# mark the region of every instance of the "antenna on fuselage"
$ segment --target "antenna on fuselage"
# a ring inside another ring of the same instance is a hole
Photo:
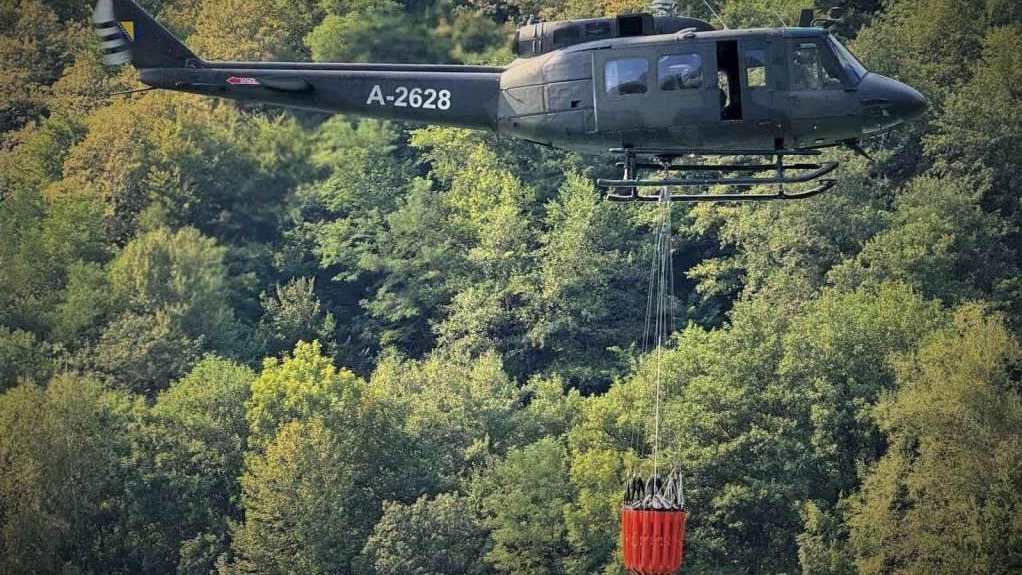
[[[788,27],[788,26],[782,17],[775,9],[771,9],[771,11],[778,20],[781,23],[782,27]]]
[[[730,29],[730,28],[727,24],[722,18],[712,7],[707,0],[703,0],[704,4],[718,21],[719,21],[726,31]]]

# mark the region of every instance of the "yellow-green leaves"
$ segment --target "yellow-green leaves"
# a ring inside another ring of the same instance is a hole
[[[1020,560],[1019,514],[1022,509],[1022,477],[1018,465],[1022,452],[1018,429],[1022,428],[1022,406],[1018,394],[1017,369],[1022,356],[1018,340],[1006,330],[1002,319],[988,314],[979,306],[968,306],[957,313],[954,327],[932,334],[915,353],[905,354],[897,364],[901,390],[888,396],[876,407],[879,424],[891,439],[890,449],[867,474],[861,493],[853,498],[849,524],[859,573],[956,573],[1011,573]]]
[[[362,415],[362,398],[364,383],[347,370],[337,370],[329,358],[322,355],[320,343],[315,342],[299,342],[292,355],[287,355],[281,360],[269,358],[264,361],[262,372],[252,385],[251,395],[246,404],[247,417],[250,429],[252,446],[262,446],[271,441],[281,426],[289,422],[301,422],[317,416],[332,421],[356,423]]]

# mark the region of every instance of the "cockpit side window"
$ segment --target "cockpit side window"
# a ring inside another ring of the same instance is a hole
[[[626,58],[607,61],[604,68],[605,76],[605,90],[608,95],[622,95],[647,93],[647,81],[649,73],[649,61],[644,58]]]
[[[866,69],[851,52],[832,36],[828,36],[828,40],[834,51],[835,56],[853,84],[857,84],[867,73]]]
[[[701,56],[695,53],[687,53],[683,54],[667,54],[659,57],[657,63],[657,73],[659,88],[666,91],[686,89],[693,89],[701,87],[703,83],[703,64]]]
[[[838,75],[828,67],[821,57],[818,45],[814,42],[801,41],[794,44],[792,52],[792,90],[797,91],[828,89],[842,89],[843,85]]]

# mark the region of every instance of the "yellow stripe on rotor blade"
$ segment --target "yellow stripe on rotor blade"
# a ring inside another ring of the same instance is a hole
[[[129,40],[134,41],[135,36],[134,23],[133,21],[119,21],[119,24],[122,30],[128,38]]]

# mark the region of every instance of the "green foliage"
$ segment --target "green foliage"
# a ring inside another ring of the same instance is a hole
[[[224,250],[192,228],[184,228],[174,232],[160,228],[138,237],[128,244],[109,265],[109,280],[100,277],[95,269],[74,266],[67,301],[62,305],[58,319],[72,329],[83,329],[104,313],[116,314],[102,330],[94,349],[79,354],[81,363],[107,375],[114,384],[138,392],[153,394],[187,371],[207,348],[230,354],[243,349],[238,343],[239,330],[225,287]],[[75,306],[98,303],[101,307],[85,310]],[[109,296],[102,291],[108,284],[111,291]]]
[[[203,347],[202,339],[191,338],[185,331],[180,317],[171,310],[159,310],[151,314],[125,313],[107,324],[96,345],[94,350],[83,351],[81,362],[107,377],[114,386],[142,394],[152,395],[166,387],[171,379],[181,376],[200,358]]]
[[[787,203],[733,207],[723,206],[699,206],[693,210],[691,227],[700,234],[711,233],[735,248],[722,257],[702,259],[688,273],[700,282],[696,290],[706,299],[727,295],[733,298],[736,291],[743,290],[747,295],[763,292],[782,301],[813,298],[826,283],[825,278],[828,271],[848,256],[862,250],[862,244],[881,230],[890,191],[880,182],[873,181],[854,171],[840,179],[834,193],[825,195],[811,202]],[[862,165],[858,160],[842,157],[851,166]]]
[[[999,214],[1009,222],[1017,222],[1021,208],[1017,192],[1021,174],[1015,160],[1021,152],[1019,134],[1022,130],[1022,97],[1015,88],[1022,79],[1019,74],[1020,51],[1022,47],[1022,13],[1013,25],[989,29],[983,38],[982,59],[975,65],[972,80],[948,96],[944,114],[935,120],[936,130],[924,139],[928,153],[935,157],[940,170],[954,174],[982,175],[991,178],[991,184],[979,198],[986,209]],[[1018,225],[1013,224],[1008,245],[1018,245]]]
[[[539,295],[529,337],[534,344],[554,357],[550,370],[560,374],[573,383],[607,380],[621,371],[620,359],[608,351],[632,339],[642,330],[639,313],[619,313],[615,310],[640,310],[646,304],[641,281],[645,271],[645,258],[635,257],[649,248],[645,239],[635,227],[629,210],[601,201],[591,183],[574,174],[565,181],[556,199],[547,205],[546,228],[538,253]]]
[[[251,385],[251,395],[245,404],[250,446],[242,479],[245,520],[234,533],[233,546],[239,572],[289,572],[291,560],[284,558],[298,545],[305,549],[298,558],[305,572],[333,572],[355,559],[380,512],[382,500],[415,498],[422,492],[415,481],[418,473],[413,461],[414,445],[399,431],[387,406],[365,390],[366,385],[347,370],[338,371],[322,353],[319,343],[299,342],[291,357],[264,360],[263,371]]]
[[[892,355],[914,349],[924,337],[948,323],[946,315],[935,302],[926,300],[906,286],[898,284],[884,284],[876,288],[865,288],[847,293],[829,291],[807,306],[804,316],[798,319],[785,336],[783,358],[779,366],[779,375],[789,384],[806,390],[812,429],[811,447],[818,467],[811,479],[815,500],[834,502],[841,493],[848,493],[858,485],[857,469],[882,455],[887,443],[871,421],[872,407],[880,396],[896,387],[894,372],[888,360]]]
[[[567,388],[561,378],[534,378],[522,386],[520,398],[526,405],[514,413],[514,421],[515,444],[522,445],[532,443],[545,436],[559,436],[565,434],[576,422],[581,415],[583,400],[577,389]]]
[[[901,0],[891,2],[873,24],[863,29],[853,46],[867,65],[880,73],[899,78],[920,90],[929,97],[940,99],[952,87],[971,71],[967,63],[975,61],[979,55],[979,39],[985,26],[989,25],[987,4],[994,4],[999,1],[977,2],[966,0],[935,0],[909,1]]]
[[[0,222],[6,241],[0,243],[0,261],[5,272],[0,277],[0,321],[7,325],[40,329],[48,292],[46,284],[50,270],[44,264],[46,260],[41,240],[41,223],[44,213],[44,204],[37,193],[20,193],[0,203]]]
[[[473,497],[478,499],[482,515],[481,522],[489,529],[493,547],[483,558],[500,572],[518,575],[565,574],[564,557],[569,550],[564,544],[566,529],[564,522],[564,508],[571,496],[564,444],[552,438],[545,438],[524,448],[512,450],[492,471],[475,482],[472,487]]]
[[[13,196],[16,192],[27,193],[34,191],[40,191],[48,185],[60,179],[64,160],[70,147],[81,138],[83,130],[78,120],[54,114],[38,122],[9,135],[12,150],[0,156],[0,193],[0,197]]]
[[[760,0],[750,0],[741,2],[726,2],[718,7],[720,16],[727,25],[734,28],[751,27],[776,27],[786,25],[793,26],[797,25],[800,10],[807,7],[811,8],[815,6],[796,0],[784,0],[780,1]],[[716,24],[715,20],[710,20]]]
[[[799,554],[799,563],[803,572],[824,575],[854,575],[856,571],[850,552],[845,542],[847,538],[847,527],[844,523],[840,514],[823,511],[815,504],[810,502],[805,505],[802,512],[803,521],[805,525],[804,532],[798,536]]]
[[[13,16],[14,22],[5,26],[0,39],[0,133],[19,128],[47,110],[45,98],[50,85],[60,77],[61,72],[70,62],[70,55],[76,44],[78,33],[86,30],[76,23],[62,24],[54,11],[40,0],[20,2]]]
[[[38,382],[44,381],[52,369],[46,345],[40,343],[32,333],[21,330],[13,330],[0,326],[0,391],[12,387],[22,379]]]
[[[227,551],[228,520],[240,518],[238,503],[240,492],[238,480],[242,470],[242,458],[247,433],[244,406],[250,384],[255,376],[249,369],[219,358],[209,356],[200,361],[187,375],[158,396],[144,423],[132,453],[131,467],[139,473],[140,479],[131,494],[133,499],[132,510],[137,529],[146,533],[152,547],[147,559],[150,568],[187,574],[204,575],[211,571],[219,555]]]
[[[259,336],[262,341],[262,347],[268,355],[277,355],[286,349],[292,349],[298,341],[310,341],[317,340],[330,341],[336,325],[332,313],[321,311],[321,304],[314,292],[314,281],[310,278],[294,278],[285,285],[276,287],[274,297],[264,294],[261,299],[265,313],[259,325]]]
[[[790,327],[791,317],[763,299],[742,302],[732,313],[732,328],[722,333],[704,335],[690,329],[678,343],[682,377],[665,379],[681,386],[677,401],[669,406],[665,421],[678,448],[675,456],[690,479],[690,498],[699,503],[692,522],[692,560],[700,568],[721,570],[731,561],[754,571],[783,571],[795,569],[796,552],[794,532],[801,525],[795,503],[809,497],[813,459],[807,449],[810,431],[808,390],[778,378],[776,374],[784,353],[783,336]]]
[[[450,45],[449,52],[450,58],[458,62],[468,64],[501,65],[513,59],[509,39],[513,32],[510,26],[506,24],[502,26],[481,12],[462,9],[456,11],[452,20],[442,19],[434,31],[435,36]]]
[[[94,203],[78,198],[64,198],[49,202],[34,191],[23,191],[0,203],[0,227],[4,232],[6,240],[0,247],[0,263],[5,271],[0,277],[0,323],[41,334],[50,333],[60,339],[60,314],[53,311],[63,299],[60,289],[75,278],[65,277],[73,272],[70,268],[86,265],[81,259],[105,261],[105,239],[97,226],[100,220]]]
[[[637,378],[616,382],[604,395],[586,399],[567,434],[570,458],[570,481],[576,495],[565,509],[567,537],[575,551],[567,560],[567,573],[600,573],[619,573],[616,551],[620,529],[618,521],[623,483],[639,464],[640,453],[648,453],[645,445],[651,394],[648,378]]]
[[[382,515],[362,552],[375,575],[482,575],[489,572],[479,559],[487,549],[487,533],[470,512],[465,498],[450,494],[441,494],[431,500],[424,496],[413,504],[385,503]]]
[[[182,328],[189,334],[208,337],[217,345],[226,343],[232,335],[229,331],[233,313],[225,296],[224,249],[194,229],[184,228],[172,233],[164,227],[136,237],[111,263],[110,270],[111,285],[128,310],[142,314],[166,311],[181,319]]]
[[[371,12],[354,11],[344,14],[328,14],[317,27],[310,32],[305,41],[315,61],[386,62],[441,62],[446,60],[447,49],[431,37],[430,32],[413,18],[401,12],[383,9]]]
[[[501,158],[480,139],[461,130],[441,129],[424,129],[413,135],[412,144],[424,150],[424,155],[432,164],[432,177],[445,188],[442,198],[452,227],[463,231],[469,244],[461,264],[467,266],[459,277],[453,277],[452,287],[456,290],[449,315],[437,328],[441,345],[475,354],[495,346],[508,356],[518,356],[524,352],[525,343],[523,305],[533,288],[530,273],[533,243],[529,230],[529,205],[535,201],[535,191],[502,165]],[[529,358],[516,359],[527,363]]]
[[[518,394],[514,384],[504,372],[499,358],[493,352],[474,359],[448,354],[437,354],[421,362],[401,361],[393,357],[384,359],[371,378],[372,391],[401,407],[405,429],[426,451],[422,456],[431,470],[441,482],[455,487],[459,478],[486,461],[492,454],[505,452],[512,437],[515,410],[517,406]]]
[[[194,325],[198,333],[208,333],[213,330],[203,329],[213,327],[224,320],[228,311],[223,300],[223,248],[218,247],[212,239],[203,237],[194,229],[182,229],[172,233],[164,227],[145,234],[130,242],[111,264],[110,271],[111,284],[128,308],[143,313],[163,309],[179,309],[186,322]]]
[[[850,538],[859,573],[1012,573],[1022,565],[1022,540],[1019,522],[1022,442],[1018,431],[1022,425],[1022,404],[1019,397],[1018,365],[1022,357],[1018,341],[1007,331],[1001,318],[987,316],[979,306],[967,306],[957,312],[954,327],[933,333],[916,352],[902,355],[898,363],[899,391],[886,395],[875,410],[878,423],[890,437],[891,447],[870,471],[860,494],[853,497],[849,516]]]
[[[995,297],[1011,285],[1018,273],[1015,263],[1015,250],[1001,240],[1012,226],[996,213],[986,212],[979,203],[986,187],[983,182],[967,179],[921,177],[912,181],[898,196],[887,228],[870,239],[854,259],[850,259],[833,270],[834,282],[844,287],[874,284],[886,280],[902,281],[917,288],[923,293],[951,304],[977,298],[986,293]]]
[[[99,335],[101,327],[107,315],[118,308],[116,296],[110,288],[110,279],[105,269],[96,263],[79,261],[67,267],[66,288],[62,294],[62,299],[52,314],[52,325],[53,339],[69,347],[84,341],[94,341]]]
[[[262,446],[273,440],[279,428],[286,423],[306,420],[315,416],[336,415],[342,417],[350,417],[359,412],[364,384],[349,371],[336,369],[327,357],[322,355],[320,342],[299,342],[291,355],[285,355],[283,359],[269,358],[264,360],[262,371],[251,387],[251,396],[246,403],[246,416],[251,434],[250,440],[254,446]]]
[[[198,56],[211,60],[248,60],[269,59],[292,60],[309,56],[302,43],[303,37],[311,30],[318,18],[318,3],[311,0],[288,1],[236,0],[226,0],[212,1],[206,0],[199,3],[200,8],[188,7],[183,9],[196,14],[194,23],[178,20],[184,25],[194,25],[194,33],[189,36],[189,45]]]
[[[5,430],[0,436],[0,534],[0,573],[58,573],[68,568],[78,572],[126,573],[143,566],[137,560],[144,550],[135,548],[134,534],[127,529],[126,508],[134,504],[124,491],[124,483],[131,481],[132,469],[123,465],[133,438],[138,405],[125,394],[106,390],[93,379],[62,374],[49,382],[46,388],[26,382],[0,396],[0,425]]]
[[[319,574],[347,572],[350,560],[359,550],[360,534],[352,529],[365,506],[352,470],[345,460],[345,453],[320,418],[312,418],[305,421],[290,421],[281,425],[277,433],[260,454],[252,454],[247,460],[241,482],[245,521],[233,532],[233,549],[236,559],[232,572],[284,575],[296,572]]]
[[[288,179],[275,173],[280,164],[260,162],[260,148],[283,137],[295,139],[290,145],[301,146],[302,142],[285,123],[247,123],[236,109],[222,104],[214,104],[198,110],[191,106],[192,101],[176,95],[147,95],[129,100],[119,100],[90,114],[87,121],[88,135],[69,151],[64,162],[64,178],[52,191],[53,195],[88,192],[103,201],[107,228],[114,237],[123,241],[132,236],[146,223],[143,213],[149,210],[149,221],[176,227],[190,225],[212,236],[233,240],[260,235],[278,209]],[[264,139],[264,144],[251,144],[257,138]],[[291,167],[282,171],[284,175],[294,171]]]

